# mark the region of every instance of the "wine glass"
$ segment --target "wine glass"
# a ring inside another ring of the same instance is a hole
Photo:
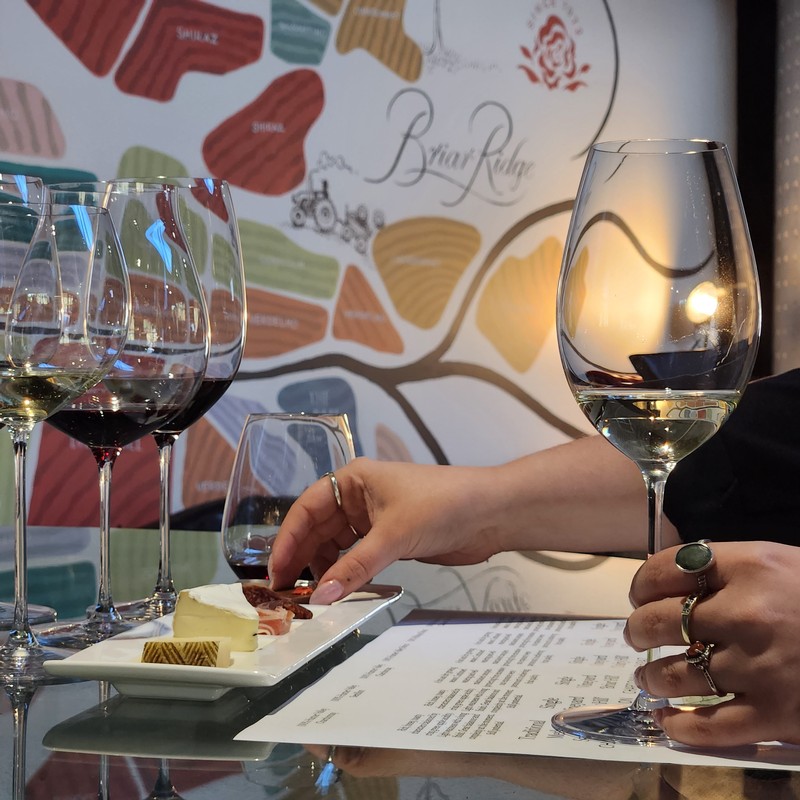
[[[755,261],[734,171],[725,145],[711,141],[679,140],[647,140],[595,144],[588,154],[570,223],[558,288],[557,333],[563,369],[579,406],[599,432],[640,468],[646,486],[648,515],[648,556],[661,549],[662,500],[667,478],[679,460],[710,439],[736,407],[751,373],[760,332],[760,295]],[[553,720],[555,729],[581,737],[617,742],[650,744],[667,738],[649,713],[668,702],[642,693],[625,708],[581,708],[559,713]]]
[[[229,187],[226,181],[212,178],[164,178],[174,189],[183,230],[203,289],[208,310],[210,348],[207,368],[199,389],[182,411],[152,432],[159,450],[160,482],[160,555],[157,578],[152,594],[147,598],[117,605],[123,618],[146,620],[174,611],[177,595],[172,576],[170,530],[171,494],[170,471],[173,446],[181,433],[197,421],[221,398],[237,374],[243,354],[246,328],[245,278],[238,227]]]
[[[79,649],[129,629],[133,623],[124,621],[114,605],[110,582],[110,496],[112,469],[123,448],[159,427],[183,409],[200,386],[208,358],[207,317],[204,298],[178,218],[173,187],[155,183],[115,181],[97,185],[94,190],[60,185],[49,188],[53,198],[77,196],[85,202],[106,206],[118,227],[131,282],[131,308],[128,338],[110,370],[98,384],[73,401],[48,420],[50,424],[89,447],[98,465],[100,496],[100,568],[98,602],[83,621],[48,627],[39,631],[41,642]]]
[[[130,310],[129,283],[121,248],[109,213],[104,209],[81,206],[0,204],[0,354],[0,419],[12,437],[15,465],[15,505],[14,620],[6,641],[0,649],[0,674],[5,682],[32,685],[54,680],[44,671],[43,661],[64,655],[43,650],[30,625],[27,604],[27,570],[26,453],[30,435],[35,426],[104,376],[126,340]]]
[[[222,525],[223,552],[230,567],[240,579],[268,579],[267,566],[272,544],[289,508],[305,489],[321,477],[342,467],[354,457],[353,440],[346,414],[281,414],[262,413],[248,415],[239,440],[224,507]]]
[[[41,178],[22,174],[0,173],[0,204],[32,204],[43,203],[45,196],[45,187]],[[28,603],[29,622],[33,625],[56,620],[56,612],[54,608]],[[13,623],[14,611],[14,602],[0,602],[0,631],[10,628]]]

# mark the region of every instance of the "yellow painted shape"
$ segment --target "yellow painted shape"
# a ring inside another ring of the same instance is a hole
[[[479,329],[514,369],[521,373],[529,369],[535,360],[545,340],[555,323],[556,293],[563,247],[558,239],[550,236],[539,247],[525,258],[508,257],[503,261],[488,280],[479,301],[477,311],[477,324]]]

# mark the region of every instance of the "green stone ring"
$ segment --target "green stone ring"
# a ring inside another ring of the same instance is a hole
[[[708,592],[707,578],[704,573],[714,564],[714,554],[709,544],[711,540],[703,539],[696,542],[685,544],[676,552],[675,561],[677,568],[682,572],[696,575],[700,597],[705,596]]]

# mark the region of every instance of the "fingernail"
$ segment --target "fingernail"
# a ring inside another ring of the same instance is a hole
[[[343,587],[339,581],[331,580],[318,585],[309,598],[309,602],[313,604],[318,604],[327,605],[341,598],[344,592]]]
[[[272,566],[272,556],[270,555],[268,559],[267,566],[267,576],[268,584],[272,589],[273,585],[273,581],[272,576],[273,571]]]

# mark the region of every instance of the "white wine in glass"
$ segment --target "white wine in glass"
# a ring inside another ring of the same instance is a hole
[[[648,514],[647,555],[661,550],[662,504],[667,478],[678,462],[714,435],[737,406],[752,371],[760,333],[761,308],[757,270],[734,170],[727,149],[722,143],[702,140],[634,140],[594,144],[588,154],[569,226],[557,297],[557,334],[563,368],[577,402],[598,432],[639,467],[646,486]],[[629,706],[577,708],[554,716],[555,729],[581,737],[615,742],[649,744],[667,739],[650,712],[668,702],[641,692]]]

